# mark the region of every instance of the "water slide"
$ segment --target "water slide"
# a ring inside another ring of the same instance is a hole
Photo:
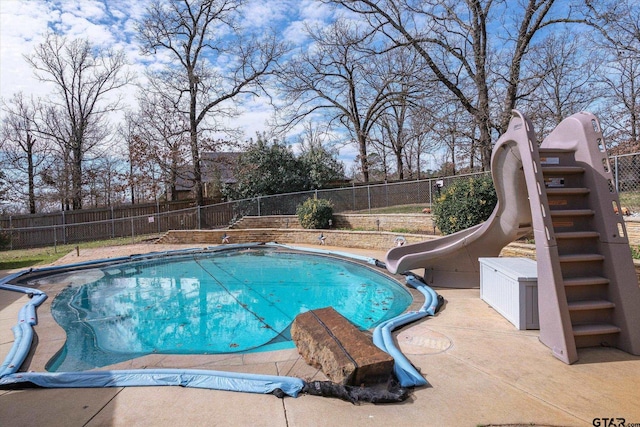
[[[392,273],[402,273],[413,269],[425,268],[424,279],[427,284],[443,287],[479,287],[479,257],[491,257],[498,256],[502,248],[508,244],[529,233],[532,229],[532,219],[527,187],[522,168],[521,151],[528,152],[528,140],[535,141],[535,136],[525,120],[518,112],[512,120],[508,130],[497,142],[492,152],[491,171],[498,199],[495,209],[487,221],[478,225],[438,239],[393,248],[387,253],[385,262],[388,270]]]
[[[554,356],[568,364],[578,360],[578,349],[585,347],[615,347],[632,354],[640,356],[640,294],[619,199],[600,124],[595,116],[586,112],[577,113],[565,119],[538,146],[531,122],[518,111],[514,111],[507,131],[497,142],[493,150],[491,170],[498,201],[489,219],[481,224],[445,237],[392,249],[386,254],[386,267],[394,274],[424,268],[424,279],[427,284],[440,287],[478,287],[480,283],[478,257],[497,257],[504,246],[533,230],[536,248],[538,302],[540,325],[540,341],[550,348]]]

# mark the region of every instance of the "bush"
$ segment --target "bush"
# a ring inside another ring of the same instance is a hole
[[[331,220],[333,215],[333,205],[329,200],[321,199],[316,199],[310,198],[303,203],[297,206],[296,211],[301,226],[306,229],[325,229],[329,228],[329,220]]]
[[[479,178],[459,179],[442,189],[441,196],[435,200],[433,212],[434,219],[437,226],[444,234],[451,234],[478,224],[489,218],[497,202],[497,198],[491,177],[485,175]]]
[[[8,247],[11,241],[9,235],[3,232],[0,232],[0,250]]]

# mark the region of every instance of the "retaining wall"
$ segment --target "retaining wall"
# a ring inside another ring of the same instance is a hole
[[[171,230],[158,240],[158,243],[182,244],[187,243],[209,245],[220,244],[225,233],[230,237],[230,243],[275,242],[290,244],[318,244],[320,233],[324,235],[326,245],[385,251],[395,246],[395,238],[402,235],[408,243],[415,243],[429,239],[438,238],[433,233],[438,231],[433,225],[432,217],[428,214],[384,214],[376,215],[340,214],[334,216],[334,230],[309,230],[301,229],[297,217],[293,215],[277,216],[245,217],[235,225],[233,229],[223,230]],[[535,245],[518,242],[514,242],[505,247],[500,256],[514,256],[535,259]],[[640,245],[640,218],[624,218],[630,245]],[[424,234],[396,232],[390,230],[410,230],[414,229],[423,230]],[[636,272],[640,283],[640,260],[634,260]]]
[[[227,235],[230,243],[273,242],[288,244],[320,244],[319,237],[321,233],[325,238],[325,245],[365,249],[380,250],[385,251],[395,246],[395,240],[400,234],[388,232],[333,230],[278,229],[274,228],[257,228],[252,229],[208,230],[171,230],[161,237],[157,242],[163,244],[177,244],[192,243],[198,245],[216,245],[222,242],[223,235]],[[429,236],[402,234],[407,243],[416,243],[424,240]]]
[[[365,231],[383,231],[397,233],[440,235],[431,214],[334,214],[332,228]],[[232,227],[232,229],[256,228],[301,228],[297,216],[293,215],[271,216],[245,216]],[[640,218],[632,217],[625,217],[625,224],[630,244],[634,246],[640,245]]]
[[[365,231],[383,231],[399,233],[430,234],[439,234],[432,217],[430,214],[334,214],[332,228],[339,229]],[[301,228],[297,216],[293,215],[275,215],[271,216],[246,216],[232,226],[231,229],[262,228]]]

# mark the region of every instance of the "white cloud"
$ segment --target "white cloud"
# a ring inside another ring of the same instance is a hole
[[[94,0],[63,0],[57,2],[57,3],[62,11],[73,15],[79,18],[83,18],[91,21],[95,21],[105,17],[105,6],[102,1]]]
[[[42,85],[38,85],[32,75],[32,71],[22,55],[31,53],[35,47],[43,38],[47,31],[47,27],[50,17],[56,18],[60,15],[55,11],[50,10],[46,2],[34,2],[27,7],[22,0],[10,0],[0,2],[0,96],[5,99],[10,98],[12,94],[19,91],[30,92],[40,86],[41,92],[46,90]]]
[[[0,3],[0,16],[2,36],[1,44],[3,49],[12,44],[4,37],[11,37],[22,40],[30,41],[39,36],[46,31],[47,23],[51,17],[55,17],[59,15],[56,11],[50,10],[47,4],[43,2],[33,2],[26,8],[21,0],[5,0]]]
[[[114,35],[110,31],[109,27],[89,21],[85,18],[65,11],[61,16],[59,21],[53,24],[57,33],[61,33],[70,39],[83,38],[88,38],[94,45],[103,46],[112,45],[115,41]]]
[[[334,14],[333,9],[325,4],[320,3],[314,0],[304,0],[297,3],[297,13],[289,16],[289,22],[287,26],[281,30],[286,41],[299,46],[304,44],[308,41],[308,37],[306,33],[306,26],[312,27],[325,25],[333,19]]]
[[[35,47],[43,41],[47,32],[53,30],[70,38],[87,38],[95,45],[125,50],[132,71],[143,81],[145,70],[157,68],[175,59],[168,52],[160,52],[152,57],[144,57],[140,54],[135,25],[144,13],[151,0],[0,0],[0,96],[7,101],[20,90],[27,95],[46,96],[52,88],[39,82],[33,75],[33,71],[22,56],[33,53]],[[250,0],[246,11],[244,24],[255,29],[276,28],[287,41],[299,47],[305,43],[307,39],[304,33],[304,24],[321,25],[332,20],[335,12],[332,8],[315,0]],[[267,129],[267,122],[272,118],[273,110],[265,97],[250,98],[241,108],[241,114],[233,120],[230,126],[243,129],[246,137],[254,137],[255,133]],[[136,87],[125,88],[125,101],[134,108]],[[351,149],[346,147],[341,150],[341,158],[351,156]],[[301,129],[295,129],[289,135],[294,137]]]
[[[289,0],[271,0],[267,1],[261,0],[250,0],[245,7],[244,17],[245,21],[243,25],[248,28],[259,28],[272,27],[286,19],[289,13],[295,9],[295,5]]]
[[[306,20],[320,22],[326,22],[332,19],[333,13],[333,8],[323,3],[319,3],[318,1],[314,0],[304,0],[299,3],[299,14],[302,20]]]
[[[39,43],[43,42],[47,32],[54,31],[71,39],[78,38],[88,38],[93,45],[124,50],[130,63],[134,64],[133,69],[142,75],[141,59],[134,35],[135,31],[133,20],[142,14],[147,2],[139,1],[132,2],[116,0],[57,0],[53,1],[33,0],[1,0],[0,5],[0,65],[0,96],[4,99],[8,99],[15,93],[21,91],[28,95],[45,96],[51,89],[37,80],[33,75],[33,71],[22,55],[32,54]],[[129,93],[134,92],[128,88]]]

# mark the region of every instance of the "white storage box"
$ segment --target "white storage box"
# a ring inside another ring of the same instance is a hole
[[[537,265],[535,261],[525,258],[479,258],[480,266],[480,297],[519,329],[539,329],[538,299],[537,288]]]

